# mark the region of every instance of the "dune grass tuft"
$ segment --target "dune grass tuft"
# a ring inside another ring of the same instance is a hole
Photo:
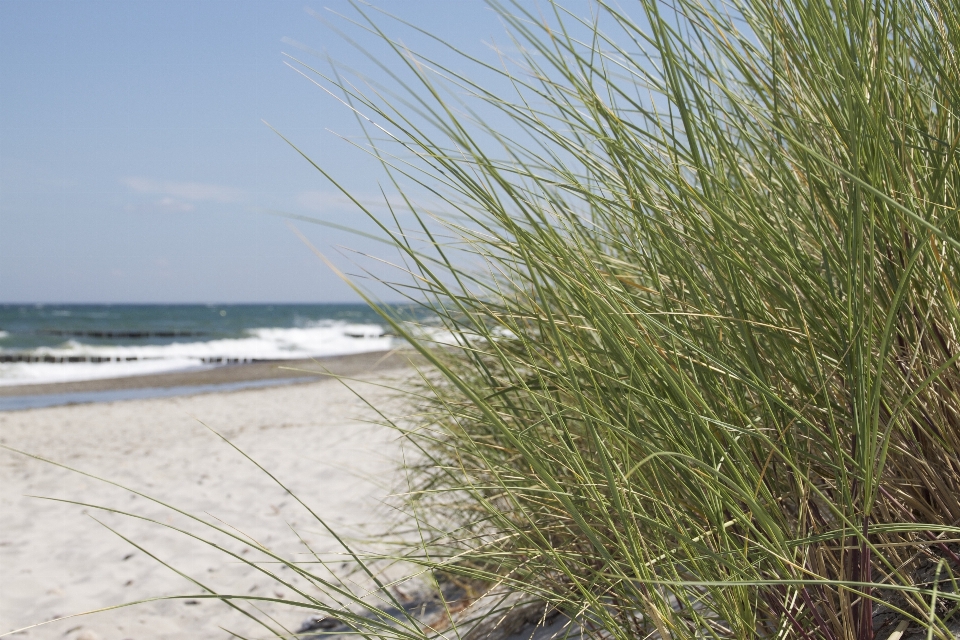
[[[954,580],[960,567],[960,212],[960,12],[953,0],[766,0],[597,2],[588,16],[565,10],[561,3],[494,5],[514,39],[499,68],[449,46],[450,59],[427,60],[388,38],[368,9],[359,24],[393,47],[410,78],[403,97],[386,97],[374,86],[326,78],[367,121],[376,152],[397,182],[441,201],[426,208],[407,201],[419,224],[411,231],[380,222],[414,280],[396,289],[437,311],[449,336],[441,349],[409,336],[440,374],[426,382],[421,421],[405,433],[423,454],[410,495],[426,542],[409,560],[535,595],[613,638],[817,638],[843,640],[886,638],[903,619],[935,638],[953,637],[960,597]],[[499,89],[455,70],[469,62]]]

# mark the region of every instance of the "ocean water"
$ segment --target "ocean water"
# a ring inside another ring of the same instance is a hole
[[[393,348],[399,340],[388,333],[382,319],[365,304],[287,305],[30,305],[0,304],[0,386],[98,379],[212,367],[241,362],[298,359],[386,350]]]

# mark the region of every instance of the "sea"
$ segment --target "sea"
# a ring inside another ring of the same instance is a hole
[[[0,386],[91,380],[206,368],[247,362],[289,360],[389,350],[398,345],[399,338],[391,335],[381,317],[366,304],[204,304],[150,305],[0,304]]]

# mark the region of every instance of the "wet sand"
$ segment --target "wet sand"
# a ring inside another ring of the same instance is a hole
[[[177,387],[235,383],[244,381],[296,378],[311,376],[319,378],[328,374],[350,376],[406,366],[410,352],[400,351],[377,352],[303,360],[278,361],[219,366],[214,368],[147,375],[60,383],[0,386],[0,397],[7,397],[109,391],[132,389]]]
[[[223,393],[0,412],[0,442],[120,483],[214,522],[224,522],[287,556],[310,559],[291,527],[322,555],[341,552],[331,535],[281,488],[205,427],[215,428],[272,472],[334,528],[351,536],[375,535],[393,517],[379,503],[394,488],[400,446],[393,431],[369,422],[377,417],[353,392],[329,377],[316,382]],[[248,566],[163,527],[163,523],[204,531],[180,515],[125,490],[7,450],[0,450],[0,634],[53,618],[145,598],[201,592],[198,587],[148,555],[147,551],[217,591],[277,598],[294,595]],[[74,640],[131,640],[230,637],[222,627],[251,638],[269,635],[221,602],[210,600],[166,600],[52,623],[11,637]],[[333,372],[395,387],[404,386],[414,370],[402,367],[402,358],[381,353],[322,361]],[[301,372],[281,373],[274,362],[116,381],[70,383],[71,389],[105,388],[96,385],[225,382],[225,376],[306,375]],[[394,393],[372,383],[355,387],[365,398],[397,415],[401,410]],[[47,496],[130,511],[157,520],[156,524],[73,504],[38,499],[29,495]],[[308,613],[265,605],[281,625],[294,632]],[[243,546],[216,533],[226,548],[239,553]],[[144,547],[138,550],[104,525]],[[288,575],[293,587],[304,587],[302,579]]]

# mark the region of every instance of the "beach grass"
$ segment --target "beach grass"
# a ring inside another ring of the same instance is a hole
[[[403,193],[429,192],[441,205],[405,204],[420,224],[403,230],[369,212],[401,254],[412,282],[395,289],[436,310],[449,334],[441,348],[407,335],[440,374],[424,382],[420,422],[402,429],[423,455],[411,468],[410,508],[422,525],[423,543],[407,560],[539,597],[607,638],[887,638],[903,620],[929,637],[954,638],[960,525],[960,161],[960,13],[953,1],[746,0],[613,3],[597,0],[588,14],[566,10],[561,3],[493,5],[513,38],[495,67],[448,44],[449,57],[423,58],[385,34],[391,17],[367,8],[356,23],[394,48],[400,95],[387,97],[376,85],[315,72],[364,118],[372,147]],[[472,63],[478,75],[457,71]]]

